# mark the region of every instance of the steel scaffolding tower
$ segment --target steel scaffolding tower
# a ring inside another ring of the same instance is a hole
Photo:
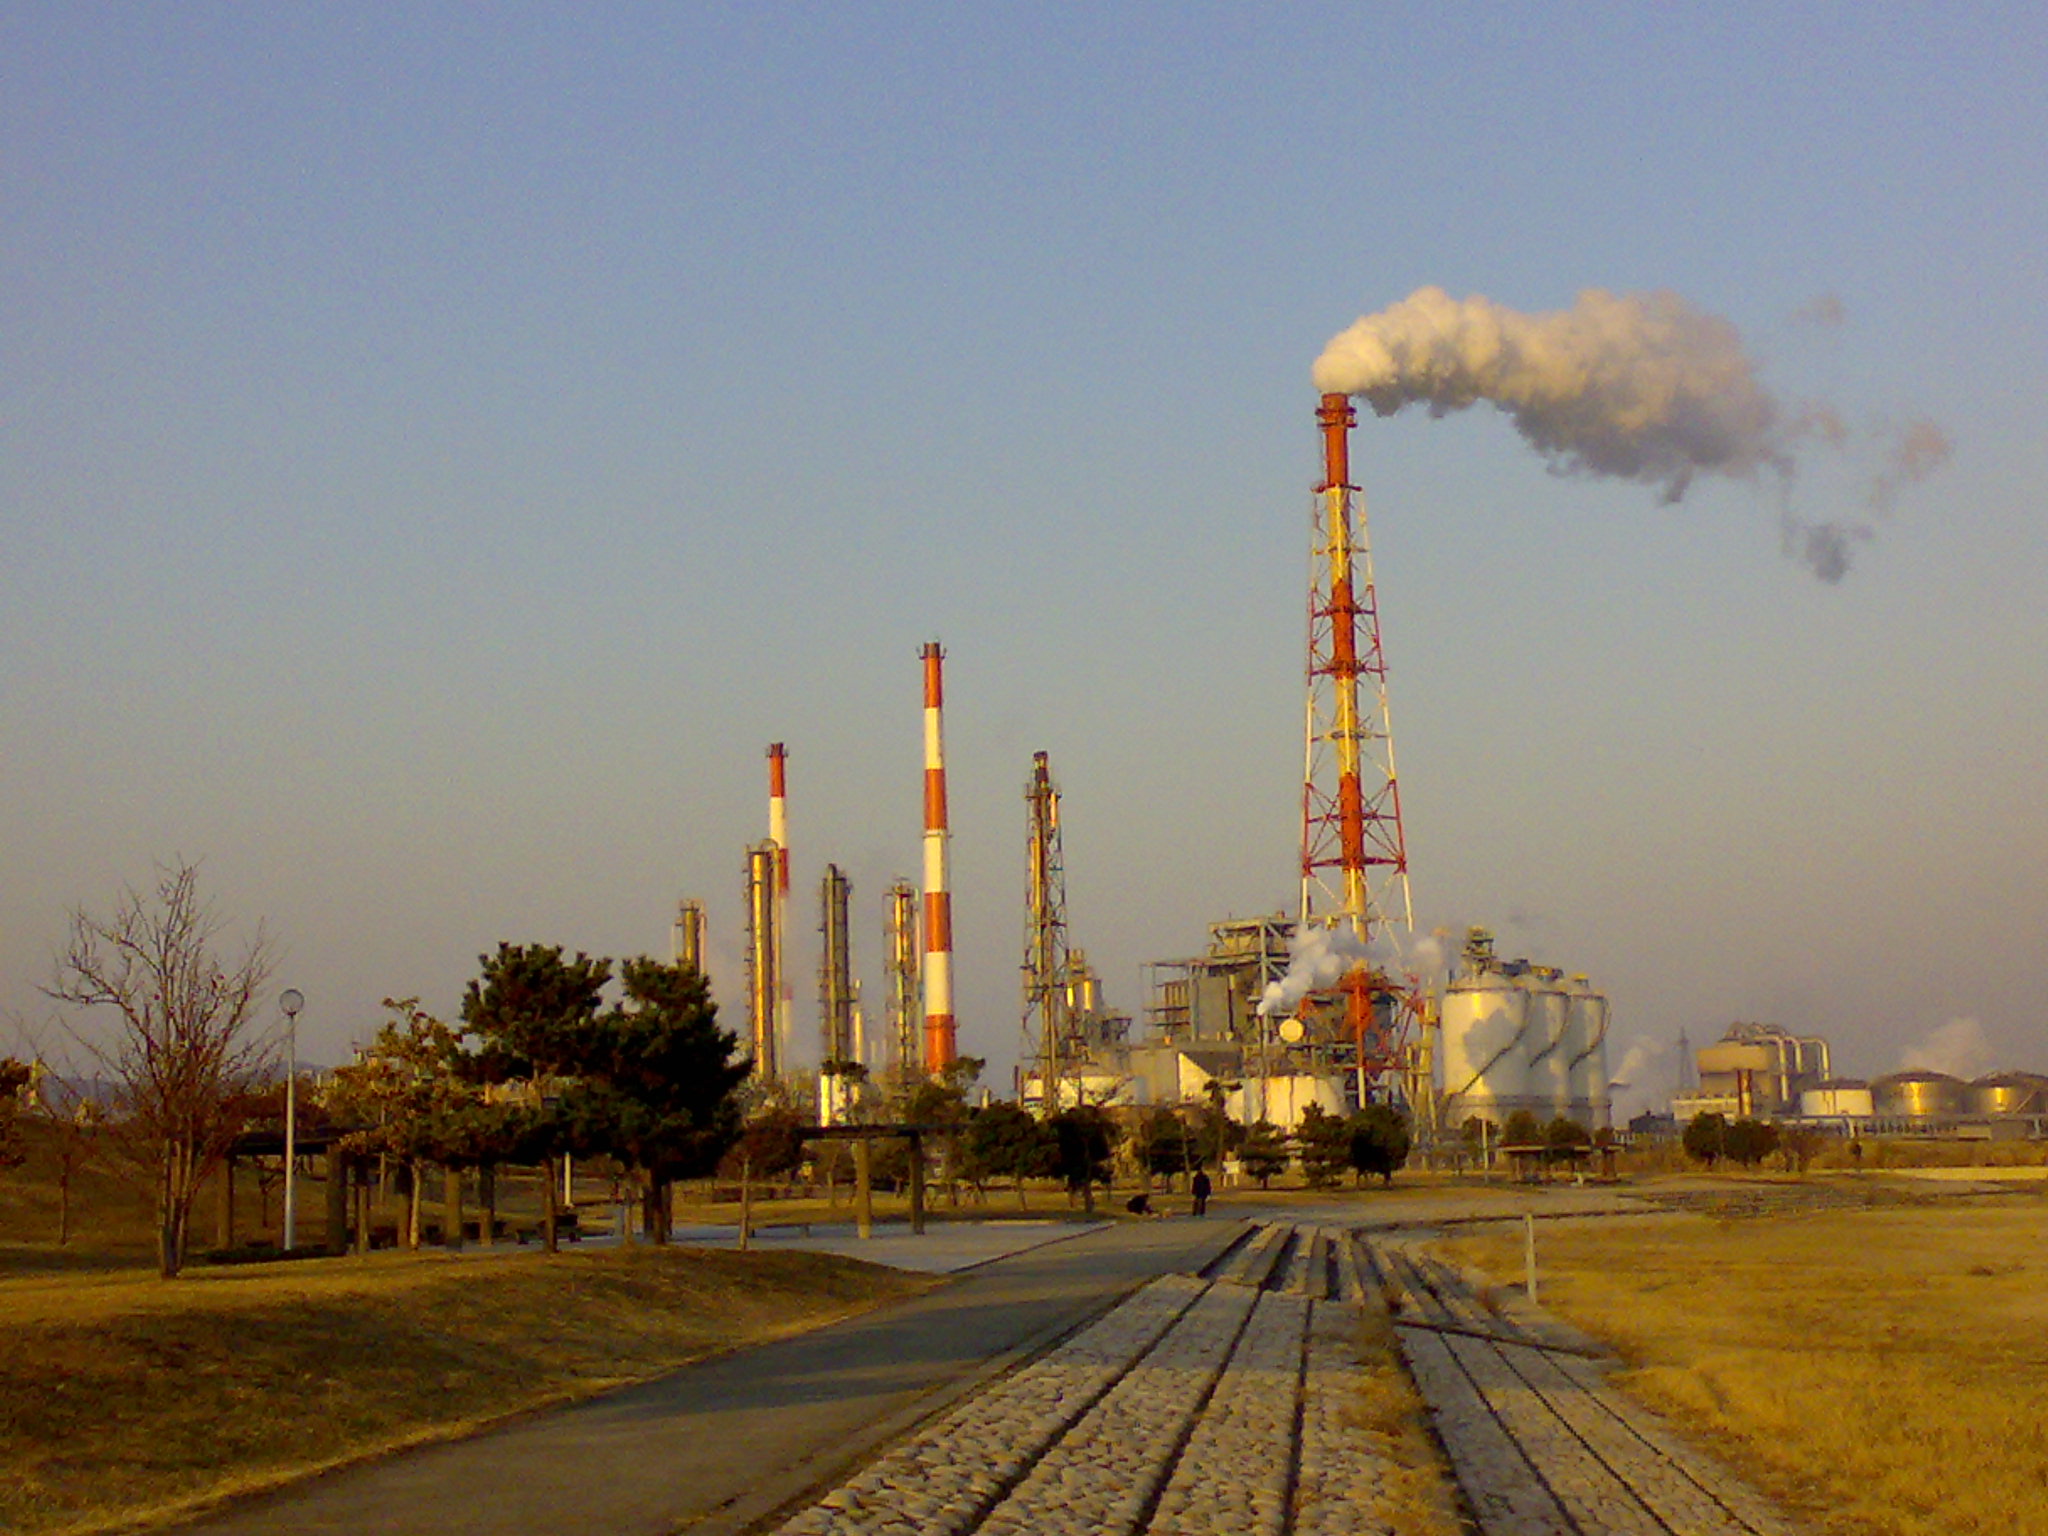
[[[890,1046],[888,1070],[898,1084],[906,1084],[924,1071],[919,933],[918,924],[919,893],[909,880],[898,877],[886,890],[887,914],[885,926],[886,1001]]]
[[[1048,753],[1034,753],[1032,773],[1025,786],[1027,813],[1027,900],[1022,984],[1023,1000],[1023,1055],[1036,1066],[1044,1112],[1051,1115],[1060,1107],[1060,1083],[1070,1072],[1079,1044],[1073,1037],[1064,870],[1059,817],[1059,792],[1051,776]]]
[[[1382,936],[1398,944],[1412,929],[1413,919],[1372,564],[1361,500],[1349,479],[1348,434],[1357,416],[1347,396],[1324,394],[1317,411],[1324,452],[1324,477],[1316,492],[1309,601],[1300,922],[1347,928],[1359,946]],[[1361,962],[1339,982],[1342,1034],[1352,1047],[1360,1092],[1399,1065],[1408,1003],[1384,974]]]

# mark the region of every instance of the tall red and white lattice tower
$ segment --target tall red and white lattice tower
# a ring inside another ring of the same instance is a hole
[[[1318,413],[1323,449],[1323,481],[1316,489],[1308,619],[1306,728],[1301,855],[1301,924],[1347,927],[1360,944],[1375,939],[1406,940],[1413,921],[1375,590],[1362,498],[1350,480],[1348,438],[1357,416],[1347,395],[1322,395]],[[1361,963],[1339,982],[1342,1036],[1353,1047],[1360,1089],[1399,1066],[1404,1016],[1391,978]]]

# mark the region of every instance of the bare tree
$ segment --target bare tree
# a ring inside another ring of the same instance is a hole
[[[154,892],[126,889],[109,917],[75,908],[47,995],[77,1009],[114,1011],[117,1023],[111,1042],[72,1028],[117,1091],[115,1113],[124,1130],[150,1150],[156,1201],[160,1274],[173,1278],[183,1266],[193,1205],[204,1180],[219,1166],[241,1125],[244,1101],[274,1065],[275,1045],[252,1029],[260,994],[273,971],[273,949],[260,927],[236,957],[220,948],[224,923],[199,893],[196,866],[179,861],[159,868]]]

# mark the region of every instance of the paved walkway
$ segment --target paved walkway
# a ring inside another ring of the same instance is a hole
[[[469,1439],[350,1469],[250,1503],[189,1528],[212,1536],[543,1536],[588,1531],[611,1536],[653,1536],[686,1527],[705,1536],[738,1531],[858,1463],[1016,1361],[1045,1347],[1155,1277],[1200,1269],[1243,1229],[1232,1222],[1169,1221],[1112,1224],[983,1264],[923,1296],[828,1329],[719,1357],[640,1386]]]
[[[860,1239],[854,1223],[824,1222],[772,1226],[755,1230],[750,1241],[755,1249],[822,1252],[907,1270],[934,1273],[954,1273],[1049,1244],[1075,1238],[1093,1229],[1088,1223],[1050,1218],[977,1222],[933,1221],[922,1235],[913,1233],[907,1223],[875,1223],[870,1239]],[[730,1226],[680,1228],[673,1236],[678,1244],[729,1249],[737,1248],[737,1232]]]
[[[813,1334],[735,1353],[588,1404],[335,1476],[242,1508],[199,1528],[215,1536],[429,1533],[433,1536],[520,1536],[589,1531],[611,1536],[726,1536],[774,1528],[786,1536],[1359,1536],[1393,1529],[1398,1471],[1355,1421],[1367,1380],[1359,1309],[1385,1309],[1483,1536],[1777,1536],[1784,1526],[1753,1492],[1605,1386],[1594,1342],[1529,1308],[1473,1286],[1422,1249],[1423,1223],[1630,1209],[1610,1191],[1466,1190],[1395,1201],[1236,1206],[1264,1220],[1170,1220],[1081,1228],[993,1224],[919,1238],[788,1231],[782,1241],[880,1256],[893,1243],[916,1267],[960,1270],[927,1295]]]
[[[780,1536],[1284,1536],[1384,1536],[1395,1514],[1380,1498],[1385,1465],[1350,1422],[1357,1406],[1359,1345],[1356,1306],[1365,1299],[1362,1275],[1341,1232],[1279,1223],[1259,1230],[1201,1273],[1177,1273],[1154,1279],[1093,1325],[925,1425],[782,1526]]]

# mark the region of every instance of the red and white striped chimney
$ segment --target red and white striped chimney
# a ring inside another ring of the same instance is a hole
[[[786,1060],[793,1033],[793,989],[785,952],[785,915],[788,908],[790,885],[790,868],[785,745],[779,741],[768,746],[769,784],[769,838],[776,846],[776,876],[778,896],[772,938],[776,970],[780,983],[775,1016],[779,1060]]]
[[[942,731],[944,651],[936,641],[922,647],[924,675],[925,823],[923,846],[924,904],[924,939],[925,1069],[934,1073],[952,1064],[957,1056],[956,1027],[951,982],[952,942],[952,912],[948,873],[949,828]]]

